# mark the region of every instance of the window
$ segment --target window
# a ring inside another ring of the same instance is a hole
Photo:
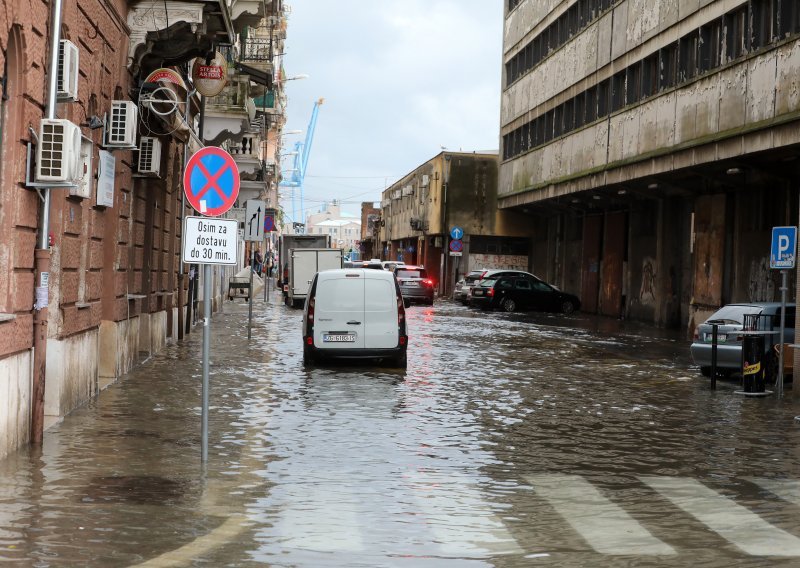
[[[749,44],[747,30],[747,5],[743,7],[725,15],[724,20],[725,52],[726,62],[735,59],[745,54]]]
[[[640,64],[633,64],[626,69],[626,104],[636,103],[640,98],[640,89],[641,71]]]
[[[515,282],[514,288],[518,290],[531,290],[532,288],[531,283],[532,282],[526,279],[517,279]]]
[[[678,45],[675,43],[660,50],[659,55],[660,62],[659,89],[663,91],[675,85],[676,80]]]
[[[611,80],[607,79],[598,84],[597,109],[597,118],[608,116],[610,107],[610,102]]]
[[[554,133],[554,138],[562,135],[564,131],[563,121],[564,109],[564,105],[558,105],[554,110],[554,125],[553,129]]]
[[[645,98],[655,94],[658,90],[659,75],[658,70],[658,53],[654,53],[643,61],[642,70],[641,97]]]
[[[497,281],[496,287],[500,289],[511,289],[513,283],[511,279],[509,278],[502,278]]]
[[[586,104],[586,92],[580,94],[574,99],[575,101],[574,114],[575,128],[580,128],[585,124],[586,118],[585,108]]]
[[[679,44],[679,54],[678,81],[683,82],[691,79],[695,77],[697,73],[697,56],[699,37],[697,33],[693,33],[680,39]]]
[[[529,123],[525,123],[521,129],[522,135],[521,152],[527,151],[530,147],[530,139],[529,141],[530,128]]]
[[[700,28],[699,53],[698,69],[701,74],[717,67],[720,61],[721,29],[721,22],[718,20]]]
[[[626,74],[624,70],[615,74],[612,78],[612,100],[611,111],[613,112],[618,110],[625,106],[625,78]]]
[[[752,3],[753,10],[752,19],[752,23],[753,27],[752,32],[752,45],[753,49],[758,49],[770,44],[773,40],[773,29],[774,19],[773,0],[759,0]]]
[[[598,98],[597,96],[598,88],[596,87],[590,87],[585,93],[585,122],[590,123],[596,120],[598,116],[597,102]]]
[[[778,0],[778,23],[777,28],[778,38],[784,38],[800,31],[800,4],[795,0]]]

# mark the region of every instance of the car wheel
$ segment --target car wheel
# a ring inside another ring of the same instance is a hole
[[[569,300],[567,300],[562,303],[561,308],[562,313],[567,315],[572,314],[575,310],[575,306],[573,302]]]
[[[304,345],[303,354],[303,362],[304,366],[311,366],[315,365],[317,361],[316,358],[307,345]]]
[[[517,310],[517,306],[516,302],[512,299],[508,298],[503,302],[502,307],[505,312],[514,312]]]
[[[711,367],[701,366],[700,369],[701,374],[705,377],[710,377],[711,375]]]
[[[395,358],[392,363],[394,367],[402,369],[407,369],[407,352],[404,352],[403,354]]]

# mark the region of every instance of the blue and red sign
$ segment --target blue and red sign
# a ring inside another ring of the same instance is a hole
[[[218,216],[224,214],[232,207],[238,196],[240,184],[238,167],[230,154],[218,147],[204,147],[194,154],[188,162],[184,174],[184,190],[188,200],[192,207],[201,214],[207,216]]]
[[[463,249],[463,242],[460,240],[451,240],[449,245],[449,249],[453,252],[461,252]]]
[[[264,218],[264,232],[271,232],[275,230],[274,215],[266,214]]]

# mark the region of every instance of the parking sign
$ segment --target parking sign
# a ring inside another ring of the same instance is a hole
[[[770,260],[770,268],[775,269],[795,269],[795,259],[797,235],[797,227],[773,227]]]

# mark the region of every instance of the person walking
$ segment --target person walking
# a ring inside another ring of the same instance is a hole
[[[253,270],[255,274],[260,275],[262,270],[263,259],[260,250],[256,250],[254,256],[254,261]]]

